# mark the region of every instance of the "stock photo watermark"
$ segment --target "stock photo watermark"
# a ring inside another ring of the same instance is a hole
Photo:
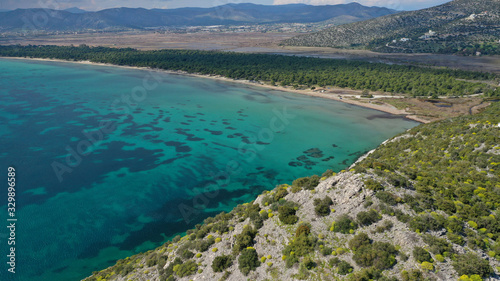
[[[16,169],[13,167],[8,167],[7,172],[7,182],[8,186],[7,191],[7,216],[8,214],[7,223],[8,234],[7,238],[8,252],[7,257],[8,261],[7,262],[8,267],[7,271],[13,274],[17,273],[16,272],[16,225],[17,221],[16,212]]]
[[[156,89],[163,80],[162,75],[156,71],[149,71],[142,81],[142,85],[134,87],[129,94],[122,94],[120,98],[112,101],[111,106],[111,112],[119,115],[118,120],[101,120],[96,130],[82,130],[83,138],[74,146],[67,145],[65,148],[67,154],[63,161],[53,161],[51,165],[56,177],[61,184],[64,179],[64,175],[71,173],[81,164],[85,157],[90,155],[94,150],[98,148],[107,135],[112,134],[117,128],[119,120],[122,120],[131,114],[134,109],[138,107],[138,104],[146,100],[149,91]]]
[[[211,179],[217,184],[208,186],[203,192],[192,199],[192,204],[188,205],[183,203],[178,205],[179,210],[185,223],[188,224],[193,221],[194,217],[202,212],[205,207],[209,204],[210,200],[215,199],[219,194],[221,189],[230,184],[231,178],[241,173],[243,169],[241,168],[242,162],[251,163],[257,158],[259,152],[262,153],[267,147],[261,143],[269,144],[274,140],[275,134],[284,131],[286,127],[297,116],[288,112],[288,108],[285,106],[280,110],[273,108],[273,115],[270,119],[267,127],[261,128],[258,133],[249,137],[248,142],[241,141],[238,147],[238,153],[241,159],[228,161],[224,169],[215,174],[211,173]]]

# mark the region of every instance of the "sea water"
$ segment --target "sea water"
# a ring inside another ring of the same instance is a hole
[[[339,171],[346,168],[364,153],[376,147],[384,140],[415,126],[415,122],[380,112],[324,99],[227,82],[136,69],[68,63],[0,59],[0,177],[3,188],[0,195],[0,244],[0,280],[78,280],[115,263],[117,259],[152,249],[201,222],[205,218],[250,201],[263,191],[273,189],[277,184],[290,183],[297,178],[322,173],[328,169]],[[10,252],[7,203],[7,167],[14,167],[16,171],[15,218],[15,275],[7,271]]]

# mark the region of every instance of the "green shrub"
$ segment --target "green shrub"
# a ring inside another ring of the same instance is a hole
[[[425,262],[433,262],[433,260],[429,252],[423,248],[421,247],[414,247],[413,252],[413,256],[416,261],[420,263]]]
[[[340,259],[337,257],[333,257],[335,258],[331,258],[328,263],[330,267],[335,267],[340,263]]]
[[[191,259],[194,255],[194,253],[188,250],[184,250],[181,254],[181,257],[186,260]]]
[[[176,257],[173,262],[169,264],[169,265],[164,271],[164,275],[168,277],[173,275],[174,273],[173,269],[174,269],[175,266],[180,265],[184,262],[180,259],[181,258]]]
[[[361,266],[366,267],[372,267],[378,270],[382,270],[387,269],[393,266],[396,262],[395,255],[398,253],[394,246],[389,243],[376,241],[371,244],[367,245],[363,245],[356,249],[353,258],[356,263]]]
[[[308,235],[302,234],[301,235],[297,237],[286,247],[284,251],[290,255],[291,252],[294,252],[294,255],[300,256],[304,256],[312,252],[314,248],[315,244],[315,239],[312,235]],[[289,250],[286,248],[290,247]]]
[[[434,269],[434,265],[432,263],[425,261],[424,262],[423,261],[421,265],[422,269],[424,269],[426,271],[433,271]]]
[[[333,231],[335,232],[339,232],[345,234],[349,234],[350,232],[350,230],[355,230],[357,227],[353,220],[347,215],[342,215],[336,222],[335,220]]]
[[[182,277],[180,278],[194,274],[198,270],[198,266],[196,262],[192,260],[188,260],[188,261],[178,265],[176,272],[175,272],[177,276]]]
[[[399,222],[408,223],[410,221],[411,217],[411,216],[404,213],[401,210],[397,209],[394,213]]]
[[[466,243],[465,242],[462,236],[452,233],[447,233],[447,236],[448,238],[451,242],[456,244],[462,246]]]
[[[217,232],[221,234],[229,231],[229,228],[228,221],[222,220],[224,221],[219,221],[219,222],[214,224],[212,228],[213,233],[214,232]]]
[[[476,274],[484,278],[492,274],[493,270],[490,265],[488,261],[480,258],[476,255],[472,253],[465,254],[456,256],[456,260],[452,264],[459,276],[466,275],[474,275]]]
[[[231,266],[233,257],[228,255],[222,255],[215,258],[212,263],[212,268],[214,272],[221,272],[225,270]]]
[[[372,268],[368,268],[357,271],[348,279],[351,281],[365,281],[378,280],[382,277],[381,272],[381,271],[375,268],[371,267]]]
[[[318,265],[309,257],[305,257],[302,262],[303,263],[300,263],[304,265],[306,269],[310,270]]]
[[[362,211],[357,214],[357,220],[359,224],[364,225],[370,225],[380,220],[381,219],[381,215],[376,211],[372,209],[368,212]]]
[[[231,274],[231,272],[227,271],[225,271],[223,276],[218,280],[220,281],[224,281],[228,279]]]
[[[445,260],[444,256],[440,254],[436,254],[438,255],[435,255],[435,259],[439,262],[444,262]]]
[[[196,233],[196,237],[197,239],[201,239],[205,237],[209,232],[210,230],[208,226],[206,225],[201,225],[200,224],[196,225],[197,228]]]
[[[433,216],[425,214],[426,215],[421,215],[413,217],[410,221],[409,224],[410,229],[414,231],[418,231],[422,233],[426,232],[430,230],[435,231],[437,231],[443,228],[443,224],[435,218]]]
[[[310,233],[310,226],[307,224],[300,224],[296,231],[295,236],[296,237],[300,237],[298,236],[303,235],[308,236]]]
[[[417,270],[410,270],[409,272],[407,271],[402,271],[401,273],[401,277],[402,281],[426,281],[421,271]]]
[[[353,268],[349,263],[343,260],[340,260],[337,267],[338,267],[338,274],[343,275],[344,275],[348,274],[352,272]]]
[[[296,232],[296,237],[284,248],[282,252],[285,258],[285,263],[288,268],[292,267],[295,263],[299,261],[298,257],[304,256],[312,252],[317,242],[317,238],[310,233],[309,226],[305,225],[300,225]]]
[[[446,252],[450,253],[454,252],[452,247],[446,240],[446,239],[439,238],[432,235],[427,235],[422,236],[423,241],[429,245],[429,251],[434,254],[441,254],[441,255]]]
[[[279,186],[276,190],[276,191],[274,195],[274,201],[278,201],[283,198],[288,194],[287,188],[284,186]]]
[[[373,205],[373,202],[371,198],[367,198],[363,204],[363,207],[366,208],[371,207],[369,206]]]
[[[151,253],[146,259],[146,266],[150,267],[156,265],[158,261],[158,255],[155,253]]]
[[[240,270],[245,276],[249,274],[250,271],[255,270],[259,265],[260,267],[260,262],[258,258],[258,255],[255,249],[251,248],[247,248],[242,250],[240,255],[238,259],[239,267]]]
[[[167,256],[162,255],[162,256],[159,257],[157,263],[157,270],[160,272],[161,269],[163,271],[167,260]]]
[[[327,178],[335,175],[335,173],[330,169],[329,169],[323,173],[321,177],[325,177]]]
[[[173,244],[174,243],[178,243],[176,242],[180,241],[181,237],[182,236],[178,235],[176,236],[172,239]]]
[[[307,190],[311,190],[315,188],[319,183],[320,179],[320,177],[316,175],[314,175],[310,177],[305,177],[294,180],[292,184],[292,187],[298,188],[302,188]]]
[[[211,237],[206,239],[197,241],[195,245],[195,249],[200,252],[203,252],[207,251],[209,247],[215,243],[215,238]]]
[[[392,206],[396,205],[401,199],[395,195],[389,192],[385,191],[378,191],[375,196],[380,200],[385,203]]]
[[[296,210],[292,207],[284,205],[285,206],[280,206],[278,209],[279,217],[280,221],[285,224],[294,224],[298,221],[298,217],[294,214],[296,214]]]
[[[321,249],[321,253],[323,256],[327,256],[332,254],[333,249],[329,247],[326,246]]]
[[[384,190],[384,187],[378,182],[372,179],[367,179],[364,183],[366,188],[372,190],[376,191],[380,191]]]
[[[451,232],[455,234],[459,234],[463,232],[463,224],[459,219],[455,217],[451,217],[450,219],[449,217],[446,223],[446,228]]]
[[[258,232],[255,230],[250,226],[245,226],[242,232],[236,236],[236,240],[232,250],[236,253],[238,253],[244,249],[254,244],[254,239]]]
[[[261,210],[259,205],[257,204],[249,204],[251,205],[247,205],[246,209],[244,212],[244,218],[250,218],[250,220],[254,225],[256,229],[260,229],[263,225],[264,218],[267,219],[267,217],[265,217],[261,216],[260,211]]]
[[[350,248],[354,251],[358,249],[363,246],[369,246],[371,243],[371,241],[369,237],[366,233],[361,232],[353,237],[348,243]]]
[[[394,277],[381,276],[378,280],[379,281],[401,281],[398,278]]]
[[[321,199],[315,199],[314,201],[315,211],[316,215],[323,217],[329,215],[331,211],[330,208],[330,207],[333,203],[332,199],[330,197],[326,196],[325,198]]]
[[[368,267],[372,266],[376,269],[381,270],[389,268],[394,265],[396,261],[395,256],[397,252],[394,246],[388,243],[380,242],[372,242],[369,237],[366,233],[360,233],[355,236],[348,242],[349,246],[354,252],[353,260],[359,265],[364,267]]]

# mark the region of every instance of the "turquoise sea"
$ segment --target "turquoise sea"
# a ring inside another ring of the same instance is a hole
[[[231,83],[134,69],[66,63],[0,59],[0,180],[4,187],[0,201],[0,243],[0,280],[78,280],[112,264],[117,260],[158,246],[177,234],[184,232],[207,217],[231,209],[238,204],[250,201],[263,191],[282,183],[291,183],[295,178],[323,173],[327,169],[342,170],[367,151],[376,147],[387,138],[418,125],[414,122],[387,114],[329,100]],[[7,170],[10,165],[16,169],[16,274],[8,273],[7,216]]]

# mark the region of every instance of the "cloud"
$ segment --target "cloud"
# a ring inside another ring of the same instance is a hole
[[[280,4],[301,3],[316,5],[323,5],[344,4],[352,2],[354,0],[143,0],[139,1],[135,0],[0,0],[0,9],[33,8],[67,9],[65,8],[76,7],[92,11],[117,7],[132,7],[155,8],[203,7],[210,7],[224,5],[230,3],[245,3],[249,2],[259,4],[272,4],[276,5]],[[428,7],[444,3],[451,0],[355,0],[361,4],[368,6],[379,6],[402,10],[410,10]]]
[[[368,6],[374,6],[385,7],[398,10],[412,10],[425,8],[445,3],[451,0],[359,0],[355,1],[345,0],[274,0],[273,4],[276,5],[288,4],[297,3],[301,3],[313,5],[326,5],[345,4],[353,2],[357,2],[363,5]]]
[[[72,7],[76,7],[87,10],[92,11],[118,7],[129,7],[156,8],[169,8],[192,7],[210,7],[224,5],[230,3],[246,3],[250,2],[258,4],[266,4],[271,5],[274,0],[143,0],[139,1],[135,0],[0,0],[0,9],[35,8],[64,9]]]

